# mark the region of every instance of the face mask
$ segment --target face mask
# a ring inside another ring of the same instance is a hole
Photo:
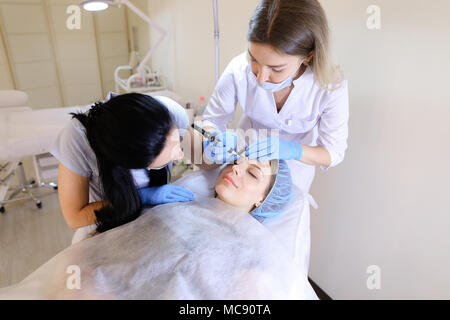
[[[275,83],[267,82],[259,83],[258,81],[258,85],[262,88],[273,93],[281,90],[292,85],[293,81],[293,79],[291,76],[284,81],[280,83]]]
[[[270,92],[276,92],[281,90],[292,85],[293,81],[293,77],[291,75],[290,77],[286,79],[286,80],[280,83],[276,83],[266,82],[260,83],[257,81],[258,85],[262,88]],[[257,79],[256,75],[252,72],[251,72],[254,76],[256,80],[257,80]],[[303,63],[303,62],[299,65],[301,66]],[[294,74],[295,74],[298,72],[296,71]]]

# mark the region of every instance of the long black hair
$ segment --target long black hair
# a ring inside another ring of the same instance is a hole
[[[130,169],[139,169],[146,168],[157,157],[164,147],[168,135],[174,124],[167,108],[157,100],[147,95],[135,93],[129,93],[114,97],[106,102],[98,102],[86,113],[72,114],[74,118],[81,122],[85,128],[88,141],[96,156],[99,172],[99,177],[102,185],[103,199],[109,203],[95,212],[98,233],[102,232],[134,220],[140,215],[142,208],[142,203],[133,178]]]

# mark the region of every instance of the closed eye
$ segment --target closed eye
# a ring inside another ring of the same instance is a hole
[[[257,178],[254,174],[249,171],[249,173],[252,177]]]
[[[251,164],[249,167],[248,171],[250,175],[252,175],[255,179],[259,179],[262,175],[263,172],[262,171],[260,167],[254,164]],[[255,171],[256,169],[258,173],[254,173]]]
[[[251,170],[254,168],[252,168],[248,170],[248,172],[253,178],[258,180],[259,179],[259,175],[258,174],[254,174]]]

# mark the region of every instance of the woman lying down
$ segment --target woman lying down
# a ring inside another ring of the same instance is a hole
[[[195,196],[195,200],[190,202],[174,202],[145,209],[136,220],[86,239],[64,250],[15,286],[0,289],[0,299],[228,299],[317,299],[315,294],[307,280],[307,275],[303,274],[283,246],[261,222],[281,214],[291,198],[291,179],[288,167],[282,159],[265,162],[244,159],[223,168],[215,184],[216,197]]]

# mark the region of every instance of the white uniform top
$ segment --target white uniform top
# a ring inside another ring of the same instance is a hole
[[[293,81],[294,87],[283,107],[278,114],[273,94],[258,86],[256,76],[252,73],[246,52],[232,59],[221,76],[203,115],[204,125],[211,125],[225,131],[227,122],[232,118],[237,102],[242,107],[244,115],[241,119],[238,127],[245,130],[250,128],[259,129],[279,129],[279,135],[281,139],[293,141],[311,146],[324,146],[331,155],[331,163],[329,167],[320,166],[324,171],[339,164],[343,159],[347,147],[349,106],[347,80],[343,81],[341,87],[334,91],[323,90],[315,80],[314,74],[310,67],[297,79]],[[307,165],[296,160],[288,161],[292,174],[294,183],[308,192],[314,173],[314,166]],[[308,178],[303,174],[295,174],[296,168],[309,171]]]
[[[236,103],[240,104],[244,114],[240,121],[238,128],[245,130],[251,129],[266,129],[270,135],[270,129],[279,129],[279,137],[286,140],[295,141],[304,145],[325,147],[330,154],[331,163],[329,167],[320,166],[324,171],[331,167],[335,166],[343,160],[347,145],[349,109],[347,81],[343,81],[339,89],[334,91],[323,90],[315,80],[314,74],[310,67],[297,79],[293,81],[294,87],[284,105],[278,114],[273,94],[259,86],[247,58],[247,53],[243,53],[233,59],[222,74],[203,115],[204,121],[203,125],[212,125],[223,131],[235,112]],[[304,191],[310,203],[317,209],[317,205],[309,192],[315,173],[315,167],[296,160],[287,160],[294,184]],[[297,248],[300,261],[304,264],[305,270],[309,270],[310,242],[310,221],[309,206],[307,206],[296,222],[297,234],[301,235],[300,244]]]

